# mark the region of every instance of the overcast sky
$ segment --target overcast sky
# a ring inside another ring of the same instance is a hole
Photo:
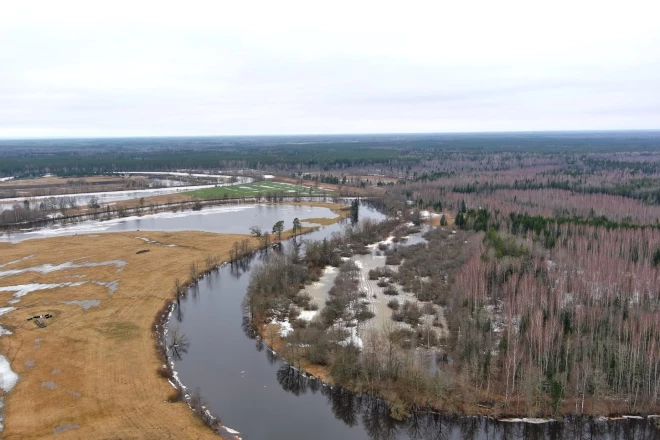
[[[655,1],[450,1],[335,1],[331,2],[271,0],[267,1],[37,1],[4,1],[0,10],[0,138],[50,137],[402,132],[446,132],[587,129],[660,129],[660,8]]]

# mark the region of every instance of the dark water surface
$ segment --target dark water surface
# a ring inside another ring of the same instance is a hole
[[[259,253],[243,269],[225,265],[202,280],[196,288],[191,289],[178,310],[173,313],[169,328],[178,327],[190,340],[191,346],[181,360],[175,361],[175,368],[183,384],[191,390],[198,388],[212,412],[220,417],[223,424],[240,432],[239,436],[245,440],[264,439],[284,440],[301,439],[514,439],[651,439],[660,438],[651,420],[626,420],[614,422],[597,422],[581,419],[567,419],[562,422],[538,425],[496,422],[482,417],[450,417],[427,414],[417,414],[402,423],[389,417],[389,409],[383,401],[366,396],[357,396],[336,387],[330,388],[315,380],[306,378],[275,357],[263,344],[250,333],[242,305],[252,269],[261,263],[264,256]],[[320,240],[343,227],[338,223],[310,234],[305,239]],[[383,215],[363,205],[360,210],[361,218],[383,219]]]

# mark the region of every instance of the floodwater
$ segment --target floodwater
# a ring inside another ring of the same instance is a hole
[[[329,208],[292,205],[240,204],[233,205],[209,206],[199,211],[162,212],[154,214],[147,214],[139,217],[134,216],[103,221],[99,220],[90,220],[70,225],[57,224],[47,227],[29,231],[17,232],[10,232],[0,235],[0,241],[18,242],[29,239],[59,236],[108,232],[143,231],[171,231],[192,230],[219,233],[250,234],[250,226],[258,226],[265,231],[270,231],[275,223],[280,220],[284,221],[285,229],[291,229],[294,218],[300,218],[304,227],[313,225],[304,222],[304,218],[334,218],[338,217]]]
[[[101,205],[105,205],[120,201],[129,200],[162,195],[174,194],[179,192],[216,187],[217,186],[227,186],[250,183],[254,179],[247,177],[238,177],[238,181],[234,183],[198,185],[190,186],[178,186],[170,185],[164,188],[153,188],[137,190],[131,190],[69,194],[49,196],[21,197],[0,199],[0,211],[11,209],[16,204],[23,204],[25,200],[28,200],[32,209],[38,209],[40,203],[44,200],[52,197],[56,199],[74,197],[79,206],[83,206],[88,204],[91,197],[94,196],[98,198]]]
[[[336,387],[328,387],[314,379],[306,378],[273,355],[250,331],[242,304],[249,282],[251,271],[267,257],[258,252],[251,260],[240,266],[225,265],[200,281],[197,287],[192,287],[172,316],[169,328],[179,328],[192,344],[182,358],[173,360],[181,382],[191,391],[198,388],[212,413],[220,417],[223,425],[239,432],[243,440],[266,439],[281,440],[304,439],[356,439],[472,439],[476,440],[497,439],[657,439],[657,431],[652,420],[624,420],[605,423],[576,418],[548,424],[530,424],[497,422],[481,417],[450,417],[419,413],[402,422],[390,418],[388,406],[382,401],[363,395],[356,395]],[[305,239],[320,240],[341,229],[341,223],[308,234]],[[383,219],[383,215],[363,205],[360,210],[361,218]]]

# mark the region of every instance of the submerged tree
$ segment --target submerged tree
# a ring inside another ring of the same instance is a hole
[[[350,208],[351,222],[354,224],[358,222],[359,218],[359,201],[356,197],[351,204]]]
[[[294,238],[297,234],[302,232],[302,226],[300,221],[298,218],[294,218],[293,223],[293,228],[292,230]]]

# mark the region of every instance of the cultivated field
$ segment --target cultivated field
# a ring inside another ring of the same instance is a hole
[[[247,184],[237,185],[226,187],[219,187],[209,188],[183,193],[189,195],[199,198],[206,199],[211,199],[227,197],[244,197],[265,196],[269,194],[283,194],[286,196],[293,196],[298,195],[302,196],[327,194],[328,192],[309,186],[309,187],[279,182],[265,181]]]

